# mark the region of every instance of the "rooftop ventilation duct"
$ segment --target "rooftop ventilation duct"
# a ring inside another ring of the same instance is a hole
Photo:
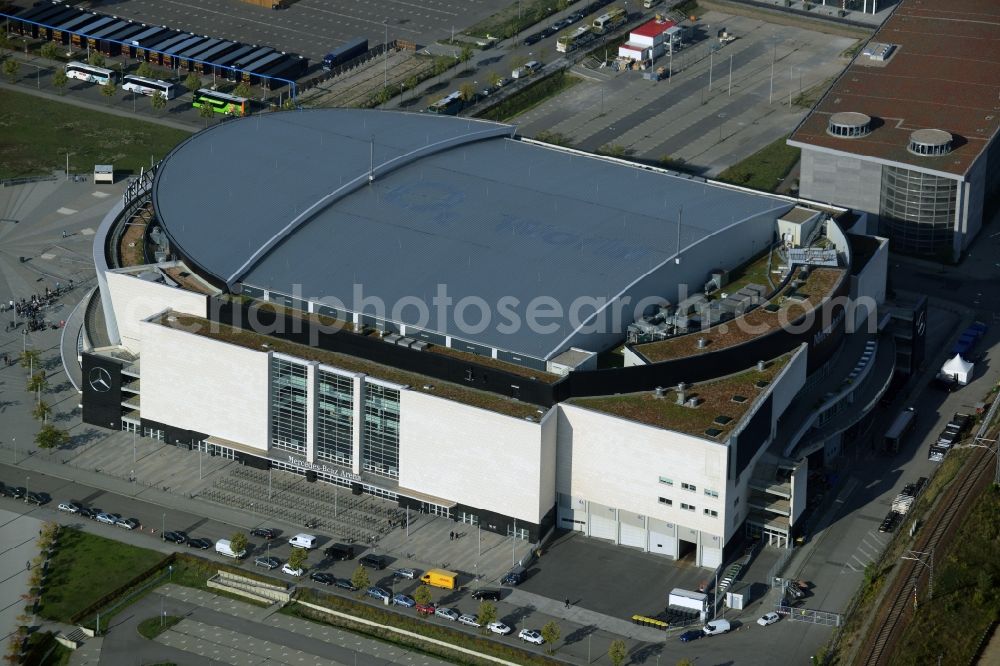
[[[844,138],[857,138],[867,136],[871,131],[871,117],[865,114],[856,112],[839,112],[831,115],[828,121],[827,133],[833,136]]]
[[[907,148],[909,152],[922,156],[936,156],[945,155],[951,152],[952,148],[953,138],[949,132],[937,129],[921,129],[911,133]]]

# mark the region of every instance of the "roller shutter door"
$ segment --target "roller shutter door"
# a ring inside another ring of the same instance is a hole
[[[647,542],[647,532],[645,527],[633,525],[622,522],[620,525],[620,538],[619,542],[621,545],[633,547],[645,550]]]
[[[664,534],[650,529],[648,536],[648,548],[649,552],[668,556],[672,558],[677,558],[677,549],[676,538],[672,535]]]
[[[701,566],[707,568],[716,568],[722,564],[722,550],[719,548],[711,548],[703,546],[701,556]]]
[[[590,530],[589,535],[593,537],[615,541],[618,533],[618,521],[597,515],[590,514]]]

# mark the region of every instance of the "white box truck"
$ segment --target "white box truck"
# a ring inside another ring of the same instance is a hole
[[[231,541],[226,539],[221,539],[216,542],[216,552],[227,557],[238,559],[245,557],[246,553],[245,549],[238,552],[234,551],[231,544]]]

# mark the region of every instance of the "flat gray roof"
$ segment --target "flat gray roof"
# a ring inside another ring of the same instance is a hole
[[[678,211],[683,208],[681,247],[685,249],[728,227],[764,215],[775,219],[794,205],[787,199],[749,192],[510,138],[512,127],[484,121],[416,113],[331,109],[267,114],[226,122],[182,142],[160,165],[153,189],[158,218],[181,253],[197,266],[231,285],[242,283],[310,299],[335,298],[352,310],[360,284],[363,295],[381,298],[391,320],[418,325],[417,308],[404,307],[392,317],[392,306],[414,297],[429,305],[443,284],[454,303],[477,296],[493,306],[503,298],[516,298],[522,307],[538,297],[549,297],[566,307],[580,296],[619,299],[642,277],[676,257]],[[495,324],[471,335],[451,319],[426,323],[421,328],[542,359],[563,351],[575,330],[566,320],[544,333],[525,329],[503,334]],[[479,322],[478,309],[468,310],[464,321]],[[371,164],[375,165],[374,183],[367,183]]]

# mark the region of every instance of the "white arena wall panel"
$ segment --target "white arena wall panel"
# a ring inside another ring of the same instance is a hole
[[[675,523],[719,535],[723,535],[726,497],[727,448],[723,445],[568,404],[559,404],[557,492],[605,506],[670,523]],[[704,508],[718,510],[719,516],[714,518],[702,514]],[[680,508],[681,501],[694,505],[696,511],[685,511]],[[658,497],[673,499],[673,506],[669,507],[659,503]],[[695,492],[681,490],[681,482],[695,485]],[[718,499],[704,495],[705,488],[718,492]],[[659,476],[672,479],[672,487],[659,482]],[[611,538],[619,537],[617,526]]]
[[[400,486],[433,496],[538,524],[555,503],[552,479],[555,462],[554,418],[540,423],[504,415],[415,391],[405,389],[400,395],[399,455],[400,459]]]
[[[141,322],[140,327],[142,343],[141,360],[141,418],[203,433],[258,449],[264,454],[268,448],[268,417],[269,353],[256,351],[148,322]]]
[[[164,284],[147,281],[130,274],[108,271],[106,277],[121,341],[130,351],[138,352],[141,346],[140,322],[154,314],[170,309],[183,313],[206,318],[208,299],[206,295],[184,290]]]

